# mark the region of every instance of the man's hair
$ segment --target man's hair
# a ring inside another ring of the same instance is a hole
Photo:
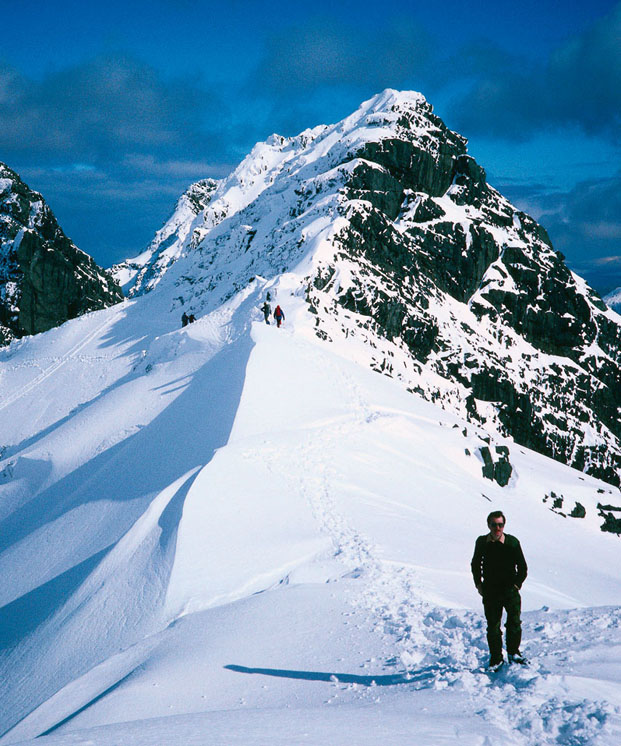
[[[506,519],[502,511],[492,511],[487,517],[487,524],[489,525],[492,520],[495,519],[501,518],[503,519],[503,523],[506,523]]]

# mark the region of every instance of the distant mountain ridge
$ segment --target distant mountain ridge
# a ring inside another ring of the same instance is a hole
[[[190,210],[180,223],[178,209],[139,260],[130,294],[137,296],[163,286],[175,289],[170,311],[190,310],[197,315],[214,309],[258,275],[269,278],[293,272],[315,318],[315,334],[327,340],[348,338],[352,355],[380,372],[401,380],[407,388],[474,422],[484,424],[526,446],[618,485],[621,463],[621,320],[582,279],[571,272],[553,247],[545,229],[488,185],[484,169],[467,153],[466,140],[446,127],[421,94],[386,90],[336,125],[315,127],[289,139],[275,135],[257,146],[228,178],[203,186],[205,199],[199,211]]]
[[[113,278],[96,264],[92,258],[77,248],[61,229],[54,215],[42,196],[28,187],[14,171],[0,162],[0,345],[22,336],[45,331],[85,312],[100,309],[122,300],[122,293]]]
[[[605,296],[604,300],[609,307],[618,312],[621,313],[621,286],[615,290],[609,293]]]
[[[207,206],[219,182],[213,179],[205,179],[191,185],[179,199],[171,216],[157,233],[147,249],[139,256],[114,265],[112,271],[122,289],[131,297],[144,289],[148,289],[153,281],[163,274],[170,265],[179,257],[187,242],[195,219]]]

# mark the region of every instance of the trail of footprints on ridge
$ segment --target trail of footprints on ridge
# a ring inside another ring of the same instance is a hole
[[[346,567],[344,575],[358,578],[361,584],[353,603],[369,615],[373,628],[386,639],[397,642],[398,655],[385,663],[386,667],[397,666],[412,689],[452,687],[467,694],[475,714],[495,723],[506,734],[508,742],[534,746],[553,744],[565,746],[585,746],[592,743],[604,725],[611,708],[603,702],[558,697],[563,688],[560,676],[546,673],[536,661],[527,669],[515,667],[494,677],[486,675],[480,667],[487,659],[484,617],[476,612],[435,607],[422,598],[419,579],[412,568],[380,559],[374,546],[344,518],[333,501],[331,485],[337,483],[338,471],[331,459],[335,445],[381,415],[369,408],[354,382],[347,379],[347,389],[357,416],[309,431],[308,439],[289,457],[297,463],[290,472],[303,479],[295,484],[304,494],[323,531],[331,537],[336,556]],[[267,453],[272,468],[279,468],[275,452],[272,459]],[[525,626],[525,639],[529,638],[528,622]]]

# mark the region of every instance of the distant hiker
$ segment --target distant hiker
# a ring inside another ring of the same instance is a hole
[[[264,315],[265,323],[269,325],[269,318],[271,314],[271,307],[267,299],[261,307],[261,311],[262,310]]]
[[[195,315],[194,314],[190,314],[188,318],[189,323],[192,323],[196,321]]]
[[[182,315],[182,327],[188,326],[187,325],[189,321],[189,318],[185,312]]]
[[[285,319],[285,315],[280,306],[278,304],[274,312],[274,317],[276,321],[278,329],[279,327],[280,329],[281,324]]]
[[[492,511],[487,518],[489,533],[477,538],[471,564],[471,568],[475,586],[482,597],[487,626],[487,638],[490,654],[489,668],[496,669],[503,665],[501,623],[504,608],[507,613],[505,628],[506,636],[506,645],[509,661],[523,664],[527,662],[520,652],[521,634],[521,599],[519,591],[527,575],[527,566],[520,543],[516,537],[504,533],[505,517],[501,511]]]

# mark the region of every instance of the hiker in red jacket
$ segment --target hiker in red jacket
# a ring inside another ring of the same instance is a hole
[[[284,313],[281,308],[278,304],[274,312],[274,317],[276,321],[278,329],[279,328],[280,328],[282,322],[284,321],[285,317]]]

